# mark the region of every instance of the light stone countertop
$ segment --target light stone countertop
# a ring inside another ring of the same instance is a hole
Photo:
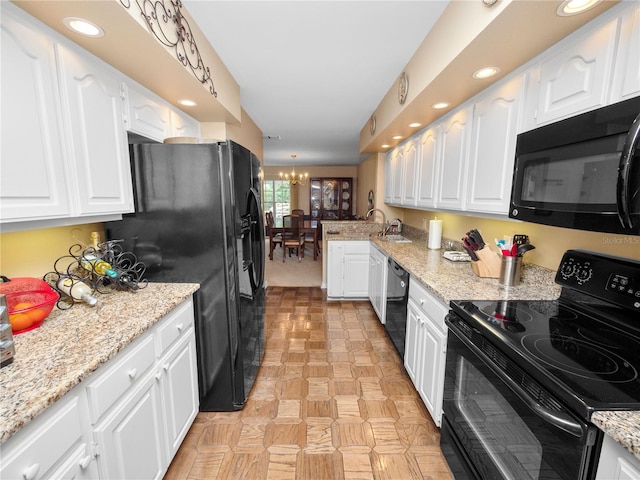
[[[13,363],[0,369],[0,443],[5,441],[125,347],[199,289],[199,285],[191,283],[175,284],[149,283],[146,288],[133,292],[116,292],[106,295],[97,295],[98,303],[94,308],[81,303],[63,311],[55,308],[39,328],[14,336],[16,352]]]
[[[374,246],[392,258],[410,273],[412,279],[416,279],[444,303],[448,306],[451,300],[552,300],[558,298],[561,288],[554,282],[555,272],[546,268],[524,263],[521,285],[514,287],[501,287],[497,279],[479,277],[473,273],[469,262],[452,262],[442,257],[444,250],[428,250],[425,233],[406,226],[401,235],[411,239],[413,243],[396,243],[385,240],[376,234],[381,228],[380,224],[375,225],[370,222],[323,222],[323,228],[341,232],[324,237],[330,240],[370,240]],[[591,422],[631,452],[640,459],[640,411],[601,411],[592,414]]]

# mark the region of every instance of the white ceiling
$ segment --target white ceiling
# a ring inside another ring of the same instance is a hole
[[[280,136],[281,140],[264,140],[264,165],[291,165],[291,154],[297,154],[296,165],[355,165],[360,162],[359,147],[360,131],[448,4],[447,0],[413,1],[245,1],[182,0],[184,5],[240,86],[242,106],[266,136]]]

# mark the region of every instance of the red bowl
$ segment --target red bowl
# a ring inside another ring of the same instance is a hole
[[[13,333],[17,334],[38,328],[50,313],[59,297],[55,291],[50,288],[44,289],[10,293],[6,293],[6,298],[10,322],[11,324]]]

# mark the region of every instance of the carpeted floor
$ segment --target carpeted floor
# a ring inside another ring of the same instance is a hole
[[[310,247],[306,248],[304,257],[300,263],[296,256],[286,257],[284,264],[282,261],[282,250],[279,246],[274,252],[274,258],[272,262],[268,257],[269,247],[269,243],[267,238],[265,247],[266,257],[265,278],[267,286],[272,287],[320,287],[322,282],[322,258],[320,255],[317,260],[313,261],[313,254]]]

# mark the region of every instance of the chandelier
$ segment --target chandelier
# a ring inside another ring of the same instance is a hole
[[[295,173],[295,159],[298,155],[292,154],[292,169],[291,173],[286,173],[280,172],[280,179],[284,180],[289,181],[291,185],[304,185],[308,179],[308,173],[300,174]]]

